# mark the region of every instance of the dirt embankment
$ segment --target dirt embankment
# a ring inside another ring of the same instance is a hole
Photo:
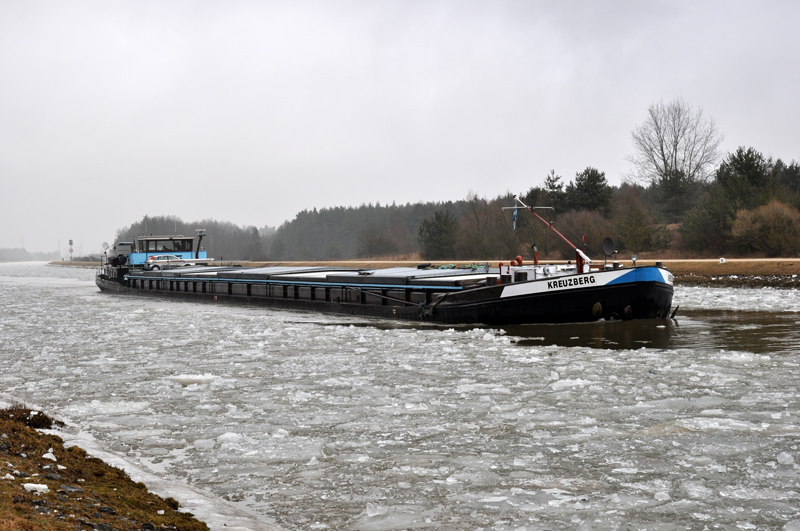
[[[171,498],[164,499],[149,492],[144,484],[133,482],[126,473],[86,454],[84,450],[76,446],[65,448],[59,436],[41,433],[36,429],[50,429],[64,425],[39,411],[34,411],[20,404],[0,410],[0,531],[63,531],[79,529],[142,531],[170,530],[207,531],[208,527],[188,513],[179,511],[179,503]]]
[[[663,264],[673,273],[677,284],[694,285],[708,285],[754,287],[783,287],[787,288],[800,287],[800,259],[718,259],[714,260],[664,260]]]

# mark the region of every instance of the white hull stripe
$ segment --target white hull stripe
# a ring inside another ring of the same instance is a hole
[[[601,271],[584,274],[544,278],[522,283],[506,285],[503,290],[500,297],[504,298],[556,291],[580,289],[590,287],[596,287],[639,282],[661,282],[669,285],[673,285],[673,275],[666,270],[654,267],[642,267],[632,269]]]

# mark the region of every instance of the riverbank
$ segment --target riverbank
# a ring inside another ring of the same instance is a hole
[[[728,260],[700,260],[680,261],[676,260],[664,261],[664,265],[674,274],[676,285],[691,285],[760,288],[764,287],[791,288],[800,287],[800,260],[794,259],[732,259]]]
[[[795,258],[775,259],[726,259],[680,259],[662,260],[663,265],[672,272],[678,285],[699,285],[729,287],[775,287],[788,288],[800,286],[800,259]],[[345,261],[260,262],[238,261],[217,262],[217,265],[240,265],[244,267],[289,266],[305,265],[310,266],[333,266],[365,268],[416,267],[422,261],[353,260]],[[73,267],[100,267],[96,262],[51,262],[50,265]],[[435,267],[479,263],[482,261],[461,261],[457,262],[433,261],[428,263]],[[651,259],[638,260],[637,265],[652,265],[656,262]],[[629,267],[634,264],[629,260],[620,260],[621,265]],[[565,261],[550,261],[546,263],[565,263]],[[499,262],[491,262],[494,266]]]
[[[36,429],[51,429],[64,425],[45,414],[28,408],[20,404],[0,410],[0,453],[2,461],[0,484],[0,531],[41,530],[56,531],[82,529],[109,530],[174,530],[207,531],[209,527],[189,513],[181,511],[178,502],[171,498],[162,498],[150,492],[144,484],[132,481],[125,472],[89,455],[77,446],[65,447],[62,439],[54,434],[42,433]]]

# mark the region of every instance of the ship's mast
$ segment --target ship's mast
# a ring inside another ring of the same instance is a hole
[[[515,202],[520,206],[526,209],[550,228],[571,247],[576,251],[576,260],[577,272],[580,273],[584,272],[584,264],[591,264],[591,259],[574,244],[556,229],[553,225],[553,223],[546,220],[537,213],[536,210],[549,210],[554,211],[553,207],[539,207],[526,205],[517,195],[514,195]],[[519,208],[515,206],[513,207],[502,207],[506,210]]]

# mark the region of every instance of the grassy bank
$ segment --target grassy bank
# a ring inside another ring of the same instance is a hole
[[[58,436],[42,433],[36,430],[58,427],[59,422],[40,412],[36,412],[19,404],[0,410],[0,519],[0,531],[28,531],[41,530],[54,531],[82,529],[111,530],[170,530],[207,531],[208,527],[188,513],[180,512],[178,502],[171,498],[164,499],[149,492],[144,484],[133,482],[125,472],[88,455],[76,445],[66,449]]]

